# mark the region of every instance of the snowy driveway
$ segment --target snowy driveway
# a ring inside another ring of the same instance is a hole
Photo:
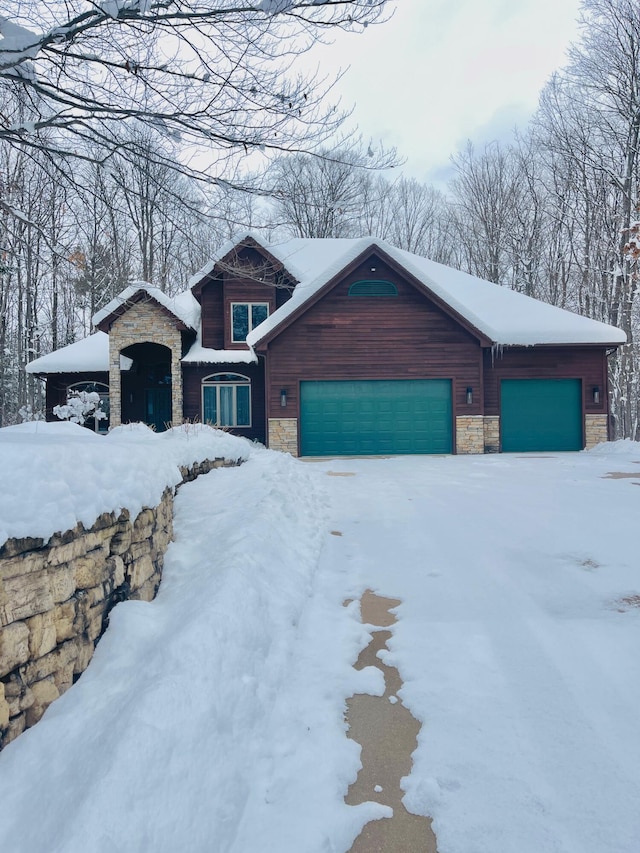
[[[350,808],[342,800],[358,769],[358,747],[344,735],[344,699],[356,691],[380,692],[379,672],[351,668],[369,635],[357,619],[357,605],[341,606],[367,587],[402,600],[388,658],[404,678],[403,701],[423,724],[405,799],[409,810],[432,815],[441,853],[638,853],[640,834],[640,609],[633,606],[640,589],[637,534],[640,511],[640,447],[628,444],[588,453],[537,458],[512,456],[382,459],[301,463],[276,453],[257,451],[242,468],[216,471],[183,488],[177,500],[176,541],[168,551],[163,584],[156,602],[120,604],[89,668],[76,685],[49,709],[42,721],[0,754],[0,849],[18,853],[182,853],[344,853],[366,820],[384,813],[376,803]],[[637,478],[604,479],[611,471],[637,472]]]

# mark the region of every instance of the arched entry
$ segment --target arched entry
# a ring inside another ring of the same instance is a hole
[[[172,420],[172,393],[171,352],[170,348],[160,344],[147,342],[130,345],[121,351],[121,419],[123,423],[141,421],[160,432],[166,430]]]

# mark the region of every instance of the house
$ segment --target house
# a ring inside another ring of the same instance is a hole
[[[271,243],[256,235],[248,235],[221,250],[220,255],[192,278],[189,290],[172,299],[148,284],[132,284],[94,316],[95,334],[32,362],[26,370],[47,380],[47,418],[71,389],[97,390],[110,410],[110,426],[141,419],[159,430],[188,418],[216,424],[272,447],[305,456],[338,455],[580,450],[607,439],[609,418],[607,356],[626,340],[619,330],[398,249],[378,239],[294,239]],[[96,429],[107,428],[105,421],[96,421]]]

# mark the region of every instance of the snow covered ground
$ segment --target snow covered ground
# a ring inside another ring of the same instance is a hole
[[[640,506],[640,446],[622,442],[585,453],[544,456],[430,457],[302,463],[278,453],[251,448],[250,460],[239,468],[217,470],[182,488],[176,501],[176,538],[167,555],[163,583],[156,601],[119,604],[90,666],[78,683],[48,710],[43,720],[0,753],[0,849],[18,853],[133,852],[176,853],[345,853],[364,821],[385,814],[381,805],[345,806],[342,799],[359,766],[358,746],[345,736],[344,700],[355,691],[381,692],[377,671],[356,672],[351,665],[370,636],[358,620],[357,602],[343,608],[342,602],[367,588],[402,599],[388,654],[405,682],[401,698],[423,725],[404,801],[411,810],[432,815],[441,853],[637,853],[640,841],[640,636],[638,522]],[[630,478],[606,478],[607,471],[637,474]]]

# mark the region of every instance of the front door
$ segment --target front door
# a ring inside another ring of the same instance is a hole
[[[145,421],[147,425],[153,428],[158,432],[165,431],[171,422],[171,392],[170,388],[162,387],[161,388],[145,389]]]

